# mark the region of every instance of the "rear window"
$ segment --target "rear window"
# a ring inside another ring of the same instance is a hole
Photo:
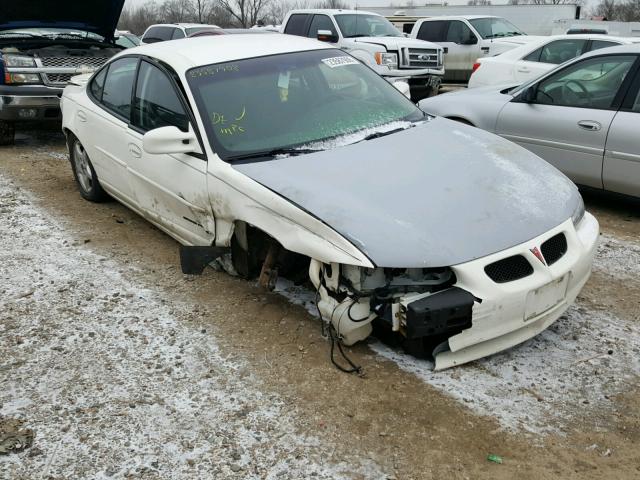
[[[294,14],[290,16],[290,17],[285,28],[284,33],[287,34],[302,36],[306,36],[305,26],[309,15],[307,14]]]
[[[174,29],[173,27],[159,26],[151,27],[144,35],[142,40],[146,43],[152,43],[169,40],[171,39],[173,34]]]

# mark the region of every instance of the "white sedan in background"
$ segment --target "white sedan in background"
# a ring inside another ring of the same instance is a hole
[[[562,35],[543,37],[499,55],[488,57],[478,58],[474,64],[473,71],[468,84],[469,88],[504,84],[512,82],[523,83],[537,77],[563,63],[588,52],[604,48],[627,44],[640,43],[640,38],[627,38],[593,34],[578,34],[574,35]]]
[[[259,276],[265,286],[281,275],[300,279],[307,275],[318,297],[317,309],[337,338],[348,346],[370,335],[373,321],[402,339],[407,350],[423,355],[434,352],[437,369],[474,360],[525,341],[548,327],[569,307],[589,277],[598,236],[598,221],[585,210],[577,188],[560,172],[528,151],[494,135],[424,113],[375,72],[345,52],[313,40],[283,35],[225,35],[155,43],[131,49],[116,57],[89,79],[78,79],[63,92],[63,128],[68,140],[71,164],[82,197],[98,202],[110,194],[182,243],[183,272],[195,272],[222,253],[230,254],[235,271],[248,278]]]
[[[626,45],[591,52],[558,67],[554,70],[522,86],[506,85],[473,89],[445,94],[421,101],[419,105],[426,112],[452,119],[498,134],[524,147],[548,161],[580,185],[640,197],[640,45]]]

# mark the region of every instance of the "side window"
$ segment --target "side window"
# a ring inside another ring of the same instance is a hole
[[[404,23],[402,27],[402,29],[403,33],[410,34],[414,27],[415,23]]]
[[[418,39],[427,41],[436,42],[445,42],[449,23],[448,21],[426,21],[422,23],[419,29],[417,36]]]
[[[154,43],[164,41],[171,39],[174,30],[172,27],[162,26],[158,26],[154,27],[151,27],[146,33],[143,38],[144,43]]]
[[[462,44],[469,43],[469,41],[474,35],[467,25],[460,21],[451,21],[447,32],[446,41],[451,42],[458,44]]]
[[[96,100],[101,101],[105,78],[107,73],[108,67],[101,70],[91,81],[89,88],[91,94]]]
[[[185,35],[183,31],[179,28],[175,28],[173,32],[172,39],[178,39],[185,38]]]
[[[611,47],[618,46],[619,44],[615,42],[599,40],[593,40],[591,43],[590,51],[598,50],[599,49]]]
[[[551,42],[543,47],[540,56],[539,62],[554,64],[560,64],[581,55],[585,48],[587,40],[575,40],[560,40]]]
[[[632,107],[632,110],[635,112],[640,113],[640,90],[639,90],[634,103]]]
[[[542,47],[540,48],[535,50],[521,60],[535,62],[539,62],[542,51]]]
[[[145,131],[167,126],[175,126],[184,131],[188,131],[188,117],[175,89],[167,75],[155,66],[143,61],[140,66],[137,85],[134,100],[133,125]]]
[[[606,109],[611,108],[613,101],[626,77],[636,58],[635,56],[625,56],[617,55],[591,58],[576,63],[550,76],[539,84],[536,93],[536,103],[563,106],[599,109]]]
[[[124,117],[128,120],[130,118],[132,89],[138,60],[137,58],[123,58],[115,61],[110,64],[105,80],[102,97],[102,104],[107,108]]]
[[[318,30],[327,30],[331,31],[333,35],[336,35],[336,30],[331,19],[325,15],[314,15],[310,26],[308,36],[311,38],[316,38]]]
[[[285,34],[288,34],[302,36],[306,36],[305,26],[309,15],[307,14],[294,14],[290,16],[284,31]]]

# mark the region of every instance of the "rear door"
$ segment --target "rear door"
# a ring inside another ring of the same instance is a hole
[[[215,228],[208,198],[206,172],[207,163],[204,155],[186,154],[150,154],[143,150],[143,137],[146,132],[161,127],[174,126],[185,132],[194,127],[186,102],[177,86],[177,80],[164,68],[144,59],[140,65],[133,101],[132,123],[126,135],[129,153],[129,167],[131,186],[143,214],[166,230],[183,243],[194,245],[210,245],[214,238]]]
[[[84,109],[80,108],[76,113],[81,126],[80,137],[90,139],[90,141],[83,143],[87,151],[101,182],[122,201],[131,205],[134,201],[129,182],[127,170],[128,166],[128,153],[126,132],[130,117],[131,107],[131,94],[139,59],[135,57],[123,57],[112,62],[94,77],[89,84],[88,95],[93,103],[92,108]]]
[[[632,55],[604,55],[583,59],[551,74],[534,86],[536,98],[530,103],[524,103],[517,97],[506,105],[499,115],[496,127],[496,133],[519,144],[535,153],[561,170],[577,183],[603,189],[602,174],[604,151],[608,132],[621,100],[620,94],[629,86],[627,75],[634,63],[636,57]]]
[[[606,146],[603,169],[603,181],[605,189],[616,192],[640,197],[640,72],[637,72],[635,80],[620,110],[616,115],[609,130]]]

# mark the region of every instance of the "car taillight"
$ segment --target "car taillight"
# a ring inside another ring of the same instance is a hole
[[[482,63],[476,62],[473,64],[472,73],[473,73],[477,71],[480,68],[481,64]]]

